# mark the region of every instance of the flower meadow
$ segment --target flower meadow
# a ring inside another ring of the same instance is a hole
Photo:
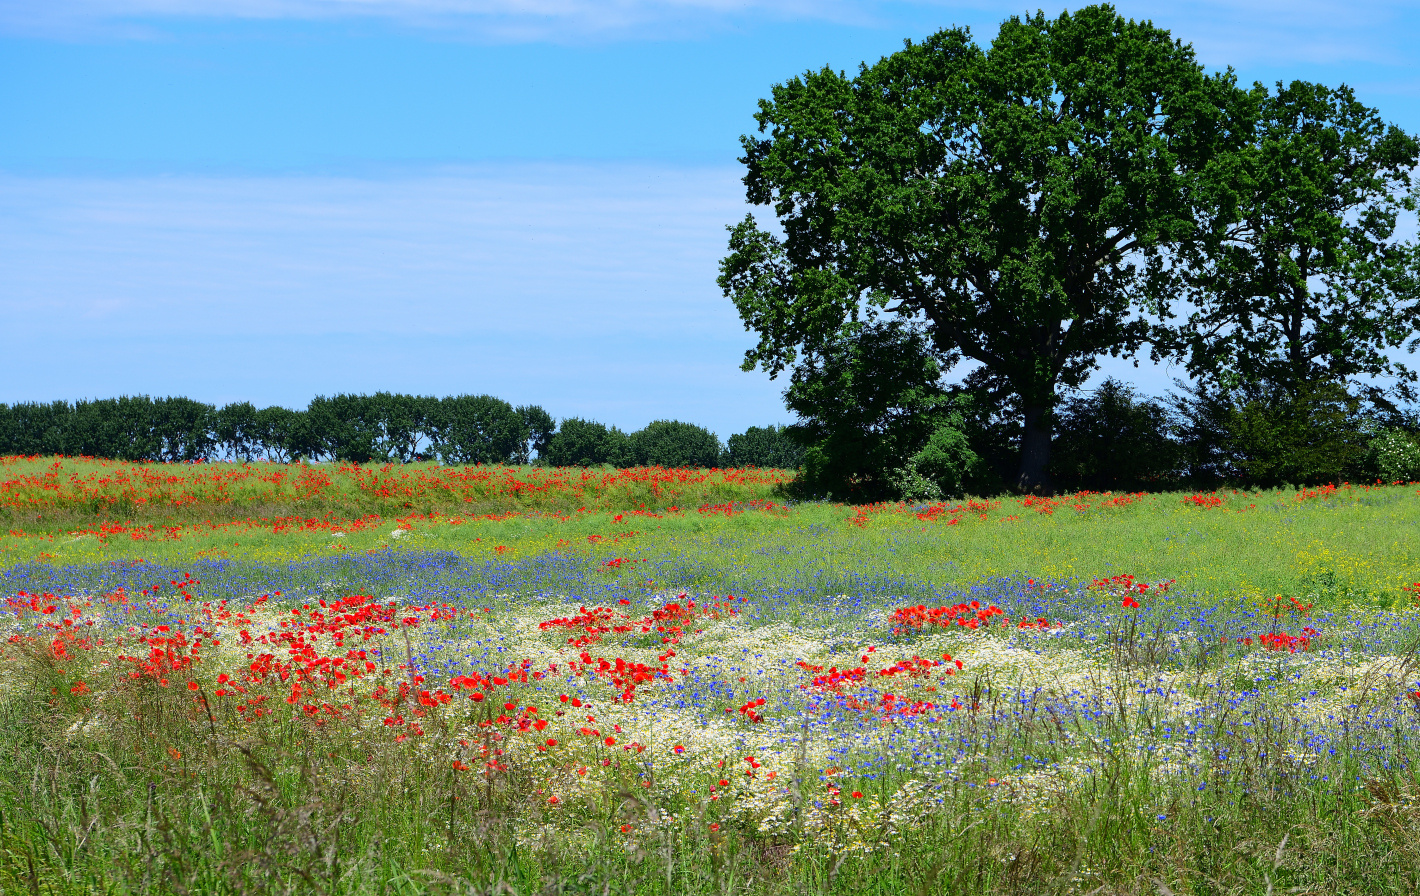
[[[158,514],[173,521],[246,519],[277,508],[279,517],[325,515],[360,517],[373,513],[396,517],[410,513],[484,513],[532,509],[558,511],[596,508],[709,504],[770,498],[777,487],[792,479],[792,472],[754,469],[718,470],[644,468],[602,469],[414,464],[283,464],[266,462],[170,464],[138,463],[91,458],[0,456],[0,517],[16,528],[43,526],[46,521],[76,521]]]
[[[205,556],[118,536],[101,557],[15,561],[0,569],[0,688],[5,716],[0,753],[0,879],[6,892],[899,893],[1407,892],[1417,887],[1420,784],[1414,775],[1420,707],[1418,580],[1394,520],[1420,511],[1413,487],[1349,494],[1094,496],[866,508],[762,503],[674,514],[468,519],[458,525],[371,519],[356,549],[305,548],[291,557]],[[1287,559],[1269,572],[1242,561],[1204,576],[1215,556],[1175,548],[1242,531]],[[1374,556],[1352,534],[1358,521],[1371,520]],[[1101,531],[1145,533],[1112,543]]]

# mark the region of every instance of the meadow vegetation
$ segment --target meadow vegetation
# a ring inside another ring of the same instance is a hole
[[[652,508],[598,491],[602,505],[507,507],[485,514],[366,507],[352,484],[318,517],[174,519],[162,501],[124,518],[68,519],[0,537],[6,634],[0,664],[0,889],[44,893],[1061,893],[1408,892],[1416,889],[1420,791],[1414,773],[1420,496],[1413,485],[1236,492],[1074,495],[854,506],[684,492]],[[737,482],[730,470],[693,487]]]

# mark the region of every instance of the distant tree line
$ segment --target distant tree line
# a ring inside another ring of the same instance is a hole
[[[464,395],[440,398],[382,392],[371,395],[341,394],[314,398],[304,411],[234,402],[221,408],[187,398],[135,396],[71,402],[0,404],[0,454],[88,456],[133,461],[187,462],[217,458],[248,461],[262,458],[282,462],[298,460],[399,463],[433,459],[449,465],[520,464],[694,467],[753,466],[797,468],[803,452],[780,426],[753,427],[721,444],[713,432],[693,424],[662,419],[633,434],[580,418],[563,419],[561,428],[548,412],[537,405],[516,406],[489,395]]]

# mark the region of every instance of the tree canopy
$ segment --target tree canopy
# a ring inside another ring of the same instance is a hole
[[[1371,400],[1386,402],[1373,378],[1390,377],[1398,396],[1412,399],[1415,374],[1386,353],[1411,339],[1420,320],[1420,271],[1416,245],[1395,239],[1399,214],[1414,209],[1410,175],[1420,157],[1420,143],[1356,100],[1353,91],[1297,81],[1272,91],[1256,84],[1241,108],[1251,121],[1251,139],[1236,151],[1219,156],[1210,167],[1201,207],[1205,238],[1191,244],[1187,297],[1193,307],[1182,327],[1162,330],[1162,351],[1184,360],[1190,373],[1221,388],[1276,387],[1293,394],[1365,379]]]
[[[1008,19],[988,49],[977,46],[966,29],[947,29],[862,69],[854,79],[825,68],[775,86],[756,117],[761,135],[742,138],[749,202],[772,207],[782,233],[763,229],[751,215],[733,228],[719,283],[759,339],[744,361],[776,375],[833,343],[872,310],[922,324],[938,348],[982,363],[1020,396],[1024,421],[1018,484],[1025,489],[1045,488],[1056,389],[1080,384],[1102,356],[1136,351],[1151,334],[1147,313],[1161,310],[1176,279],[1174,249],[1197,234],[1196,177],[1219,150],[1238,138],[1228,128],[1238,94],[1231,73],[1206,76],[1190,49],[1150,23],[1126,20],[1108,6],[1092,6],[1051,20],[1042,15]]]

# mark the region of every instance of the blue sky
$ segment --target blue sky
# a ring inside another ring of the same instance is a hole
[[[9,336],[0,362],[0,402],[142,393],[301,406],[313,395],[338,391],[483,392],[633,429],[664,416],[700,422],[725,437],[750,425],[786,420],[778,384],[737,367],[750,338],[713,282],[728,224],[744,215],[737,142],[768,87],[810,67],[853,68],[946,25],[965,24],[984,43],[1003,17],[1035,8],[982,0],[973,4],[691,0],[0,0],[0,322]],[[1420,132],[1420,6],[1411,2],[1121,2],[1120,11],[1168,27],[1212,67],[1234,66],[1243,81],[1301,78],[1354,85],[1363,100],[1406,129]],[[1167,389],[1171,371],[1110,366],[1152,393]]]

